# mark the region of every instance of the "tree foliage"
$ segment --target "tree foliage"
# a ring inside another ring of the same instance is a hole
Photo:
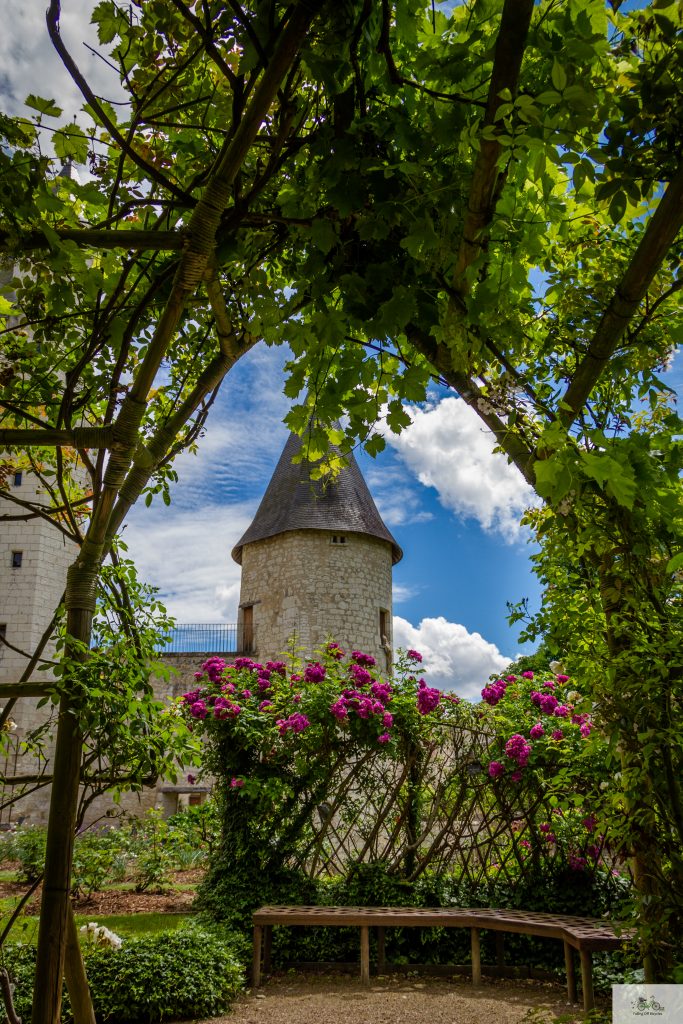
[[[681,913],[680,583],[680,449],[660,373],[683,330],[678,297],[683,188],[681,157],[681,14],[677,5],[657,0],[629,13],[599,0],[484,0],[424,7],[421,0],[199,2],[148,0],[127,10],[103,0],[93,10],[103,52],[120,79],[126,102],[110,102],[92,91],[59,36],[59,1],[51,0],[47,22],[54,46],[84,97],[84,114],[66,124],[51,97],[28,96],[29,117],[0,119],[0,238],[11,278],[0,311],[5,318],[0,369],[0,444],[14,461],[20,449],[47,486],[50,508],[22,511],[47,516],[81,547],[66,592],[66,657],[85,659],[100,567],[131,506],[142,495],[168,498],[173,456],[198,437],[225,373],[259,339],[290,342],[294,355],[285,391],[296,400],[289,425],[309,435],[308,455],[323,458],[334,417],[346,412],[349,445],[361,437],[375,454],[385,443],[374,425],[380,413],[394,431],[410,422],[405,403],[420,400],[434,377],[460,394],[547,504],[537,526],[564,552],[578,599],[595,609],[595,649],[604,651],[602,710],[622,764],[629,834],[645,908],[658,905],[675,935]],[[65,680],[56,771],[72,780],[61,792],[44,891],[56,933],[63,933],[73,807],[81,744],[78,707]],[[63,946],[39,952],[45,994],[33,1014],[46,1022],[56,1004]],[[89,162],[87,179],[58,178],[42,147],[48,129],[58,161]],[[649,423],[637,419],[638,405],[651,408]]]

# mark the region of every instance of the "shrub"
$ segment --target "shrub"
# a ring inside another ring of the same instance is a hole
[[[115,844],[107,834],[87,833],[78,837],[74,846],[74,854],[72,868],[72,889],[80,894],[87,895],[102,889],[104,885],[112,879],[114,862],[117,855],[117,850]]]
[[[21,863],[17,879],[31,884],[39,878],[44,868],[46,840],[46,829],[37,827],[23,827],[17,829],[14,837],[13,848],[14,857]]]
[[[226,1011],[242,985],[242,972],[234,953],[234,944],[216,931],[192,926],[126,941],[120,949],[97,947],[83,950],[97,1020],[106,1020],[108,1024],[151,1024],[158,1021],[212,1016]],[[30,1018],[35,948],[18,944],[6,948],[3,960],[16,984],[15,1007],[19,1015]],[[72,1019],[67,997],[63,1004],[62,1021],[66,1024]]]

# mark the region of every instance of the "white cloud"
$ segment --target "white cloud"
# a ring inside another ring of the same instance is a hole
[[[502,654],[495,645],[487,641],[477,632],[471,633],[461,624],[450,622],[441,616],[434,618],[424,618],[417,627],[399,616],[393,616],[393,640],[395,648],[414,649],[423,654],[422,668],[429,683],[443,689],[455,692],[460,696],[472,700],[478,700],[482,688],[491,674],[502,671],[513,659]]]
[[[41,0],[3,0],[3,30],[0,34],[0,94],[3,98],[3,108],[10,113],[27,115],[23,103],[29,92],[54,99],[64,109],[64,118],[71,119],[76,115],[85,101],[62,64],[48,36],[45,18],[45,3]],[[97,56],[82,44],[86,42],[105,57],[106,53],[98,42],[96,28],[90,25],[90,14],[95,5],[79,3],[64,4],[60,19],[60,34],[67,48],[95,93],[108,99],[118,100],[123,97],[118,75]],[[82,125],[87,123],[83,115],[78,115]]]
[[[402,526],[429,521],[433,518],[432,513],[422,507],[421,496],[411,484],[411,478],[400,465],[389,467],[380,464],[364,469],[364,476],[382,518],[388,527]]]
[[[516,468],[508,464],[504,456],[493,452],[494,440],[477,416],[462,399],[449,397],[436,404],[420,408],[408,407],[413,423],[399,435],[386,434],[387,441],[394,447],[399,457],[424,486],[436,488],[441,504],[459,516],[476,518],[484,530],[498,533],[510,542],[520,537],[519,519],[524,509],[538,500]]]
[[[392,590],[392,597],[394,605],[410,600],[416,596],[423,587],[407,584],[398,584],[394,582]]]
[[[172,514],[173,506],[168,509],[160,504],[149,509],[136,508],[131,517],[131,528],[124,531],[124,537],[141,579],[159,588],[168,611],[181,623],[236,622],[241,569],[230,557],[231,549],[251,522],[255,508],[253,503],[224,506],[210,504]]]

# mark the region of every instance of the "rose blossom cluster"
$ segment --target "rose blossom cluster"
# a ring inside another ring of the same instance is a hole
[[[441,696],[441,691],[435,688],[428,687],[424,679],[421,679],[418,684],[417,701],[417,710],[422,716],[434,711],[440,702]]]
[[[515,761],[520,768],[526,767],[528,763],[532,748],[532,745],[520,734],[515,734],[507,740],[505,747],[505,752],[507,757]]]
[[[309,662],[299,673],[288,675],[285,661],[267,661],[265,665],[243,655],[229,664],[219,657],[209,658],[195,675],[196,680],[205,680],[205,685],[183,695],[180,702],[189,718],[201,721],[235,719],[242,713],[259,713],[267,716],[281,737],[299,734],[311,726],[311,720],[301,710],[308,710],[306,698],[318,687],[334,686],[337,681],[330,661],[337,662],[346,657],[337,642],[331,641],[324,646],[322,660]],[[377,743],[390,743],[395,716],[390,709],[393,693],[392,684],[375,678],[376,658],[360,650],[353,650],[346,665],[347,685],[328,707],[330,715],[342,723],[352,716],[376,724],[378,728]],[[444,696],[438,689],[429,687],[425,681],[411,676],[407,682],[417,684],[416,707],[421,716],[434,711]],[[420,663],[423,655],[411,649],[407,655],[409,662]],[[303,706],[288,714],[292,704]]]
[[[374,717],[381,725],[384,731],[378,736],[378,742],[382,744],[389,743],[391,736],[388,730],[393,726],[394,717],[386,707],[392,698],[392,688],[390,684],[376,681],[364,665],[375,664],[375,659],[358,651],[352,653],[353,663],[347,669],[354,685],[345,689],[342,693],[329,707],[330,712],[337,721],[342,722],[347,721],[352,714],[365,721]],[[369,692],[363,692],[364,687],[369,688]]]
[[[569,738],[572,733],[571,726],[577,726],[580,737],[587,739],[591,733],[590,714],[574,714],[574,706],[570,701],[579,699],[579,694],[572,692],[564,696],[565,686],[570,681],[568,676],[558,674],[552,679],[536,683],[536,688],[529,690],[527,698],[515,688],[515,699],[529,700],[535,709],[546,718],[535,722],[529,727],[528,740],[517,732],[505,743],[505,754],[516,763],[509,777],[516,782],[521,778],[521,771],[528,763],[532,747],[531,741],[550,740],[556,743]],[[509,675],[487,684],[481,692],[483,701],[494,708],[505,696],[510,684],[524,680],[528,683],[534,681],[534,672],[526,671],[520,677]],[[491,760],[488,771],[490,778],[495,779],[508,774],[509,766],[505,760]]]
[[[285,719],[277,719],[276,724],[280,736],[284,736],[290,731],[296,734],[300,733],[310,726],[310,720],[303,714],[296,712]]]

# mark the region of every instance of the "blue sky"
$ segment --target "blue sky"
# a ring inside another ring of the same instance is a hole
[[[358,459],[379,509],[405,553],[394,574],[395,641],[424,651],[431,681],[475,697],[490,673],[498,671],[519,652],[518,627],[508,627],[506,602],[529,598],[532,609],[538,605],[539,587],[530,570],[528,538],[518,525],[520,513],[534,498],[517,473],[491,451],[491,443],[476,416],[454,395],[442,390],[413,414],[414,423],[398,438],[389,438],[387,448],[375,461],[361,453]],[[239,590],[239,568],[230,558],[230,549],[250,522],[288,435],[282,421],[289,404],[282,394],[284,351],[259,345],[231,372],[212,413],[197,455],[182,455],[176,464],[180,477],[170,509],[157,499],[150,508],[134,508],[124,533],[143,577],[158,587],[172,614],[182,622],[235,622]],[[0,37],[0,103],[8,113],[23,113],[22,101],[30,91],[56,99],[69,118],[78,112],[83,102],[52,51],[45,29],[43,0],[4,0],[4,29]],[[61,22],[62,35],[97,92],[114,99],[116,86],[107,67],[81,44],[84,38],[96,46],[96,38],[88,23],[90,4],[65,4]],[[681,358],[668,378],[680,392]]]
[[[362,453],[357,458],[383,517],[405,553],[394,572],[395,639],[424,651],[441,685],[451,681],[476,692],[487,678],[518,652],[517,631],[506,624],[506,601],[530,597],[535,604],[539,589],[529,570],[527,536],[518,528],[518,516],[532,496],[517,473],[509,468],[502,457],[491,455],[492,444],[475,415],[458,399],[446,392],[414,412],[415,422],[400,438],[390,437],[386,451],[375,460]],[[124,537],[144,577],[159,587],[171,611],[181,622],[235,622],[239,590],[239,568],[230,558],[230,550],[252,518],[288,435],[281,421],[289,406],[281,391],[286,350],[258,346],[229,374],[196,455],[184,454],[175,463],[180,476],[170,509],[157,499],[149,509],[139,506],[131,513]]]

